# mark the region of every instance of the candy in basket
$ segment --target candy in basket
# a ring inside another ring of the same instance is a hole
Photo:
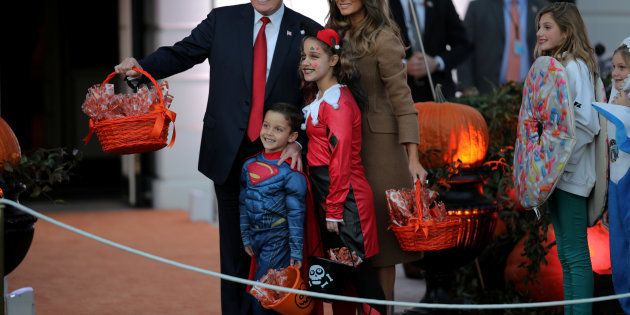
[[[292,315],[304,315],[311,313],[313,306],[312,299],[308,296],[285,292],[280,292],[275,290],[263,288],[259,286],[254,285],[249,293],[255,297],[261,304],[264,308],[273,310],[281,314]],[[306,290],[306,285],[302,279],[298,268],[291,266],[279,270],[271,269],[258,281],[262,283],[296,289]]]
[[[148,152],[160,149],[167,145],[168,130],[170,123],[175,121],[176,114],[168,109],[174,97],[168,93],[168,84],[165,80],[159,85],[148,73],[135,67],[134,70],[141,73],[149,79],[154,86],[149,87],[142,85],[135,94],[115,94],[113,85],[108,83],[117,73],[112,73],[100,84],[94,86],[89,89],[82,107],[84,113],[90,117],[90,130],[83,142],[88,142],[94,132],[96,132],[104,152],[119,154],[127,154]],[[175,138],[175,128],[168,147],[173,145]]]
[[[460,225],[460,220],[446,216],[446,209],[442,202],[437,201],[438,194],[422,185],[420,181],[416,181],[414,188],[392,189],[385,191],[388,205],[391,223],[390,228],[397,238],[402,249],[408,251],[417,251],[440,250],[453,247],[457,244]]]

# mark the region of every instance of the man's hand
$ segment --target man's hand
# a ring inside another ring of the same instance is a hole
[[[135,58],[131,57],[127,58],[125,58],[122,62],[114,67],[115,72],[119,74],[123,74],[127,76],[127,77],[131,77],[134,78],[140,76],[141,74],[131,69],[134,67],[142,69],[142,68]]]
[[[329,221],[327,221],[326,224],[327,230],[330,232],[335,232],[333,233],[339,234],[339,230],[338,226],[339,222]]]
[[[289,143],[282,153],[277,165],[281,165],[287,158],[291,158],[291,168],[301,172],[303,168],[301,153],[301,149],[299,145],[294,142],[293,143]]]
[[[425,57],[428,64],[431,73],[435,72],[437,68],[437,64],[436,59],[430,56],[426,55],[419,52],[414,52],[412,56],[408,59],[407,64],[407,69],[408,75],[417,79],[423,78],[423,77],[427,76],[427,69],[425,63]]]
[[[251,246],[245,246],[244,249],[247,254],[251,257],[255,256],[254,255],[254,254],[253,250]]]

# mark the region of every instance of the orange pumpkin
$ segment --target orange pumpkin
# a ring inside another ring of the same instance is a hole
[[[489,142],[488,126],[480,112],[468,105],[445,102],[422,102],[415,104],[418,114],[420,141],[418,148],[421,163],[424,167],[431,168],[441,167],[461,160],[462,167],[474,167],[482,163],[486,154]]]
[[[21,152],[19,144],[17,139],[15,135],[9,125],[0,117],[0,170],[1,172],[4,168],[3,162],[7,161],[12,164],[18,163],[21,157]]]
[[[554,246],[550,249],[545,257],[547,264],[541,264],[539,273],[534,278],[534,279],[526,284],[523,281],[527,275],[527,270],[518,266],[524,263],[531,263],[527,257],[522,256],[524,243],[528,235],[525,235],[517,244],[508,257],[504,274],[506,280],[512,282],[518,292],[537,301],[550,301],[561,300],[564,298],[562,285],[563,276],[562,267],[558,257],[557,246]],[[611,274],[611,267],[608,230],[599,221],[597,224],[587,229],[587,236],[590,255],[593,271],[600,275],[605,274]],[[550,224],[547,233],[547,240],[542,246],[547,246],[556,240],[553,228]]]

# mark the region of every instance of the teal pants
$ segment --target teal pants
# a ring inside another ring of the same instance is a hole
[[[565,300],[588,298],[593,297],[594,283],[587,239],[587,198],[556,189],[549,198],[548,205],[557,242],[558,255],[563,269],[563,287]],[[564,315],[592,314],[592,303],[569,305],[565,306]]]

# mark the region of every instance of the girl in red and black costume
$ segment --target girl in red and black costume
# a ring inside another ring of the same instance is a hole
[[[350,278],[358,296],[367,298],[384,299],[384,294],[378,281],[376,271],[371,267],[370,258],[379,252],[376,230],[376,222],[372,191],[366,178],[360,156],[361,144],[361,114],[360,105],[367,103],[358,83],[358,76],[352,65],[343,58],[338,34],[333,29],[325,29],[310,35],[307,30],[303,41],[300,68],[304,94],[309,105],[304,107],[306,133],[308,138],[307,160],[310,180],[324,248],[347,247],[364,260],[357,266],[355,276]],[[385,308],[381,305],[373,305],[372,315],[377,312],[385,314]]]

